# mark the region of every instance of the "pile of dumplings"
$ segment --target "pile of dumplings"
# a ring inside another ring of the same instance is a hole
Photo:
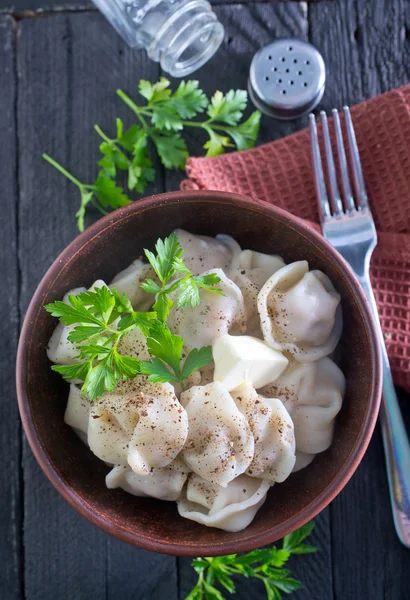
[[[306,260],[287,264],[279,257],[242,249],[234,239],[224,234],[211,238],[177,230],[176,234],[184,251],[184,262],[193,274],[217,273],[221,280],[218,285],[224,296],[201,290],[201,303],[194,308],[173,308],[167,323],[171,331],[185,338],[185,352],[208,345],[213,345],[215,362],[190,376],[183,391],[169,383],[151,383],[142,375],[121,384],[91,404],[80,392],[79,382],[71,382],[65,420],[98,457],[111,468],[105,480],[108,488],[120,488],[136,496],[146,496],[176,502],[181,516],[207,526],[235,532],[247,527],[265,501],[268,491],[274,484],[283,482],[293,472],[307,466],[317,454],[326,450],[332,442],[335,419],[341,408],[345,387],[345,377],[330,357],[338,343],[342,329],[340,297],[327,276],[320,271],[310,270]],[[276,369],[265,371],[262,378],[254,372],[252,360],[235,384],[228,385],[226,377],[220,376],[227,359],[215,346],[233,336],[247,336],[240,341],[245,348],[249,340],[277,353]],[[135,310],[142,311],[151,309],[152,297],[139,287],[147,277],[156,279],[151,266],[137,259],[108,285],[129,296]],[[67,339],[72,327],[59,323],[47,347],[50,360],[58,364],[72,364],[78,351]],[[136,328],[121,340],[119,351],[143,360],[150,358],[143,334]],[[90,289],[107,285],[99,279]],[[84,287],[69,292],[79,294]]]

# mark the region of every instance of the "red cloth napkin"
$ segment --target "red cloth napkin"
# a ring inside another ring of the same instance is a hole
[[[410,84],[357,105],[351,111],[357,137],[368,196],[378,232],[378,244],[371,263],[371,276],[395,383],[410,392]],[[319,224],[311,160],[309,130],[304,130],[295,134],[250,150],[223,155],[211,158],[190,158],[186,166],[189,179],[182,182],[181,189],[208,189],[235,192],[272,203],[302,218]]]

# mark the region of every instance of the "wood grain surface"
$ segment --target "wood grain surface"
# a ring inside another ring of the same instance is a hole
[[[114,94],[118,86],[134,96],[139,78],[158,79],[160,66],[148,60],[144,52],[130,50],[89,2],[52,2],[37,0],[2,1],[0,11],[10,14],[0,17],[0,47],[1,131],[0,161],[3,187],[0,224],[0,270],[9,292],[4,295],[7,318],[1,320],[2,349],[0,441],[4,465],[0,473],[0,597],[6,600],[69,600],[132,599],[184,600],[196,579],[188,560],[148,553],[128,546],[102,533],[69,508],[42,474],[21,432],[14,389],[14,360],[19,324],[38,281],[59,251],[77,234],[73,215],[79,202],[76,189],[41,159],[41,152],[48,152],[82,180],[91,182],[95,178],[98,142],[92,128],[95,122],[110,133],[117,115],[130,122],[131,115]],[[357,102],[410,81],[410,3],[406,0],[325,0],[314,2],[283,1],[239,3],[217,0],[215,9],[226,30],[224,43],[216,56],[195,75],[207,93],[246,86],[249,63],[255,51],[274,38],[290,36],[312,41],[322,53],[327,67],[327,85],[321,107],[327,109]],[[399,544],[393,528],[380,434],[378,430],[358,471],[340,496],[318,517],[312,542],[320,547],[319,555],[295,558],[290,566],[306,587],[292,596],[297,600],[407,600],[410,596],[410,553]],[[306,119],[285,123],[263,118],[260,142],[276,139],[306,126]],[[147,193],[177,189],[183,173],[166,172],[158,165],[158,177]],[[249,581],[239,582],[237,600],[262,599],[265,592]],[[200,153],[203,140],[190,136],[191,153]],[[410,397],[402,393],[402,405],[406,418],[410,420]]]

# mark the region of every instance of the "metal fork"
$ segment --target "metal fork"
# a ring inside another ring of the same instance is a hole
[[[333,108],[332,113],[336,137],[337,157],[340,169],[342,188],[342,196],[339,190],[326,113],[320,111],[328,175],[330,202],[328,197],[322,164],[315,117],[310,113],[310,129],[315,182],[323,235],[334,246],[350,265],[355,273],[370,303],[378,330],[383,362],[383,392],[380,416],[388,479],[394,522],[399,539],[405,546],[410,547],[410,446],[397,399],[378,315],[377,308],[369,277],[369,266],[372,253],[377,243],[377,235],[372,215],[368,203],[357,144],[349,108],[343,107],[348,144],[345,149],[338,111]],[[352,179],[351,185],[346,154],[350,156]]]

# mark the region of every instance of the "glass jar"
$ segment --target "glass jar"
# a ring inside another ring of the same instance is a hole
[[[218,20],[209,3],[205,0],[93,0],[95,4],[129,45],[136,48],[145,48],[150,59],[160,63],[163,70],[175,77],[182,77],[198,69],[212,57],[222,42],[224,34],[224,28]]]

